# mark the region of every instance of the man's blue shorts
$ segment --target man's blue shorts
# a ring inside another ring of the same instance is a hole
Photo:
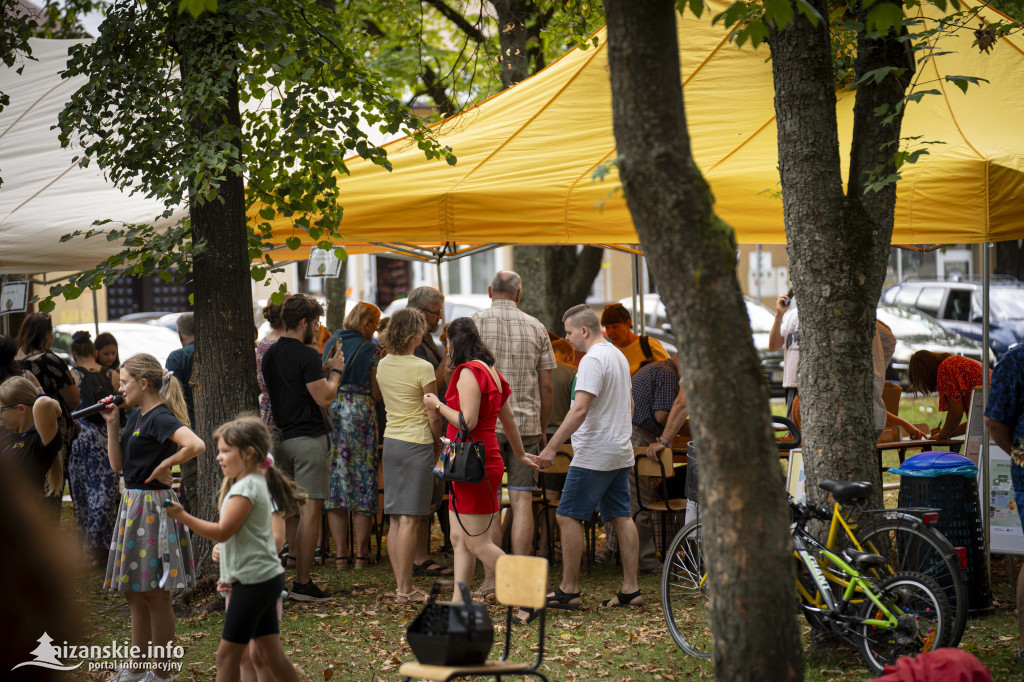
[[[570,466],[557,510],[557,515],[586,521],[590,519],[595,508],[599,508],[602,524],[615,517],[631,517],[629,475],[633,467],[607,471],[597,471],[575,466]]]

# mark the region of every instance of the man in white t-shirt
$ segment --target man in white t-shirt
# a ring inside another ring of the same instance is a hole
[[[538,457],[542,468],[552,464],[558,447],[571,435],[574,454],[556,514],[562,539],[563,576],[561,584],[548,597],[547,607],[577,611],[580,603],[579,571],[584,545],[583,521],[589,520],[595,508],[599,508],[602,522],[611,521],[617,534],[623,571],[622,587],[616,596],[603,602],[602,606],[643,606],[637,579],[638,559],[638,535],[631,515],[629,475],[633,466],[631,381],[628,362],[620,351],[602,337],[600,320],[588,305],[582,304],[569,309],[563,316],[567,339],[575,349],[586,353],[579,366],[575,380],[573,402],[561,425]]]

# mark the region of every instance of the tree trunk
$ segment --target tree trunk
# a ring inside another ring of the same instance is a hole
[[[528,77],[527,22],[533,10],[531,3],[526,0],[490,0],[496,12],[499,33],[501,81],[504,89]]]
[[[998,242],[995,246],[995,263],[994,274],[1013,276],[1020,280],[1024,280],[1024,240],[1019,239],[1012,241]]]
[[[779,163],[790,269],[799,314],[800,354],[798,373],[808,497],[821,500],[820,479],[869,480],[875,485],[875,505],[881,505],[881,483],[875,447],[871,345],[875,330],[875,310],[884,278],[892,230],[896,183],[866,195],[867,172],[873,169],[884,176],[895,171],[891,155],[899,138],[902,115],[887,125],[873,112],[884,103],[891,111],[903,96],[914,64],[894,35],[872,40],[859,36],[856,69],[858,76],[885,65],[908,67],[910,72],[899,78],[889,75],[878,84],[862,83],[858,88],[851,150],[848,193],[843,192],[837,128],[835,91],[828,23],[814,25],[797,11],[794,21],[780,31],[773,26],[770,35],[778,131]],[[822,16],[828,16],[828,5],[822,0],[811,0]]]
[[[324,292],[327,303],[326,320],[327,326],[332,332],[342,328],[346,309],[347,279],[347,259],[341,263],[341,269],[337,278],[328,278],[324,280]]]
[[[254,413],[258,408],[258,392],[253,344],[253,317],[243,180],[229,169],[215,199],[202,202],[194,186],[190,203],[190,216],[194,243],[203,243],[207,246],[193,258],[194,310],[197,330],[195,362],[192,380],[197,425],[192,428],[206,442],[207,452],[198,459],[198,516],[205,519],[218,518],[217,500],[222,476],[216,460],[216,443],[212,441],[212,433],[220,425],[244,413]],[[219,74],[211,73],[207,66],[233,59],[231,42],[219,37],[224,29],[216,14],[204,13],[198,20],[179,18],[182,81],[216,79],[224,97],[210,97],[207,109],[188,123],[195,139],[213,138],[215,127],[226,126],[237,132],[231,163],[239,163],[241,124],[238,104],[237,73],[231,69]],[[208,559],[212,543],[193,533],[197,577],[212,573],[217,567]]]
[[[604,250],[598,247],[586,246],[577,253],[576,246],[533,246],[517,245],[513,249],[515,271],[520,275],[524,283],[520,308],[541,321],[550,332],[564,336],[564,328],[561,318],[565,310],[572,306],[585,301],[595,278],[600,270]]]
[[[623,157],[620,171],[630,211],[678,337],[681,369],[699,455],[705,543],[709,561],[715,677],[720,680],[801,680],[803,669],[795,609],[787,607],[793,594],[792,543],[777,453],[772,441],[767,387],[761,373],[736,273],[736,245],[733,231],[712,212],[713,197],[692,158],[682,97],[675,25],[675,4],[670,0],[633,3],[623,0],[605,0],[616,146]]]

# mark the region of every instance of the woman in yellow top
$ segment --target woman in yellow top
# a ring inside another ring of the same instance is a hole
[[[414,352],[427,328],[426,320],[417,309],[405,308],[395,313],[388,325],[384,341],[389,353],[377,365],[377,382],[385,404],[387,419],[383,442],[384,513],[389,515],[388,554],[397,582],[396,602],[401,603],[426,601],[426,594],[412,586],[413,565],[421,518],[429,514],[434,485],[432,470],[435,460],[435,445],[440,434],[441,418],[423,407],[423,396],[436,391],[434,371],[430,363],[415,356]]]

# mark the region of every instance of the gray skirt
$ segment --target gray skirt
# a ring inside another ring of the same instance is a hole
[[[433,445],[413,443],[384,437],[383,444],[384,513],[389,514],[417,516],[425,516],[430,513],[435,477],[432,471],[434,463]]]

